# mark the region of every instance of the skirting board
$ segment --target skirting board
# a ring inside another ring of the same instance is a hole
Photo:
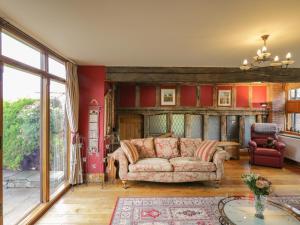
[[[90,183],[102,183],[103,185],[104,181],[104,173],[88,173],[86,174],[87,182]]]

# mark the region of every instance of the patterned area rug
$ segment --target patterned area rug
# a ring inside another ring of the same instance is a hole
[[[219,218],[218,203],[223,197],[124,197],[118,199],[114,212],[112,216],[111,225],[219,225]],[[282,203],[300,203],[300,196],[289,196],[284,197],[272,197],[272,200]]]

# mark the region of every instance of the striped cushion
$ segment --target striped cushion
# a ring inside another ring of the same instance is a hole
[[[133,164],[137,162],[139,158],[139,155],[137,149],[130,141],[125,140],[120,142],[121,147],[128,159],[131,164]]]
[[[208,141],[203,141],[195,152],[195,154],[194,156],[201,159],[203,161],[204,161],[208,162],[212,160],[214,154],[217,149],[217,147],[218,141],[206,140]]]

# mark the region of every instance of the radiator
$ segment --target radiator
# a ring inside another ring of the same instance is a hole
[[[296,137],[292,137],[285,135],[279,135],[279,137],[278,137],[280,141],[286,144],[286,148],[285,157],[295,161],[298,162],[300,162],[300,138]]]

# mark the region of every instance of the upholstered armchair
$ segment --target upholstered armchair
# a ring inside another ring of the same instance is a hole
[[[276,124],[270,123],[254,123],[251,127],[251,140],[249,143],[250,163],[254,165],[268,166],[273,167],[282,168],[283,164],[285,145],[284,143],[278,141],[276,133],[277,133],[277,128]]]

